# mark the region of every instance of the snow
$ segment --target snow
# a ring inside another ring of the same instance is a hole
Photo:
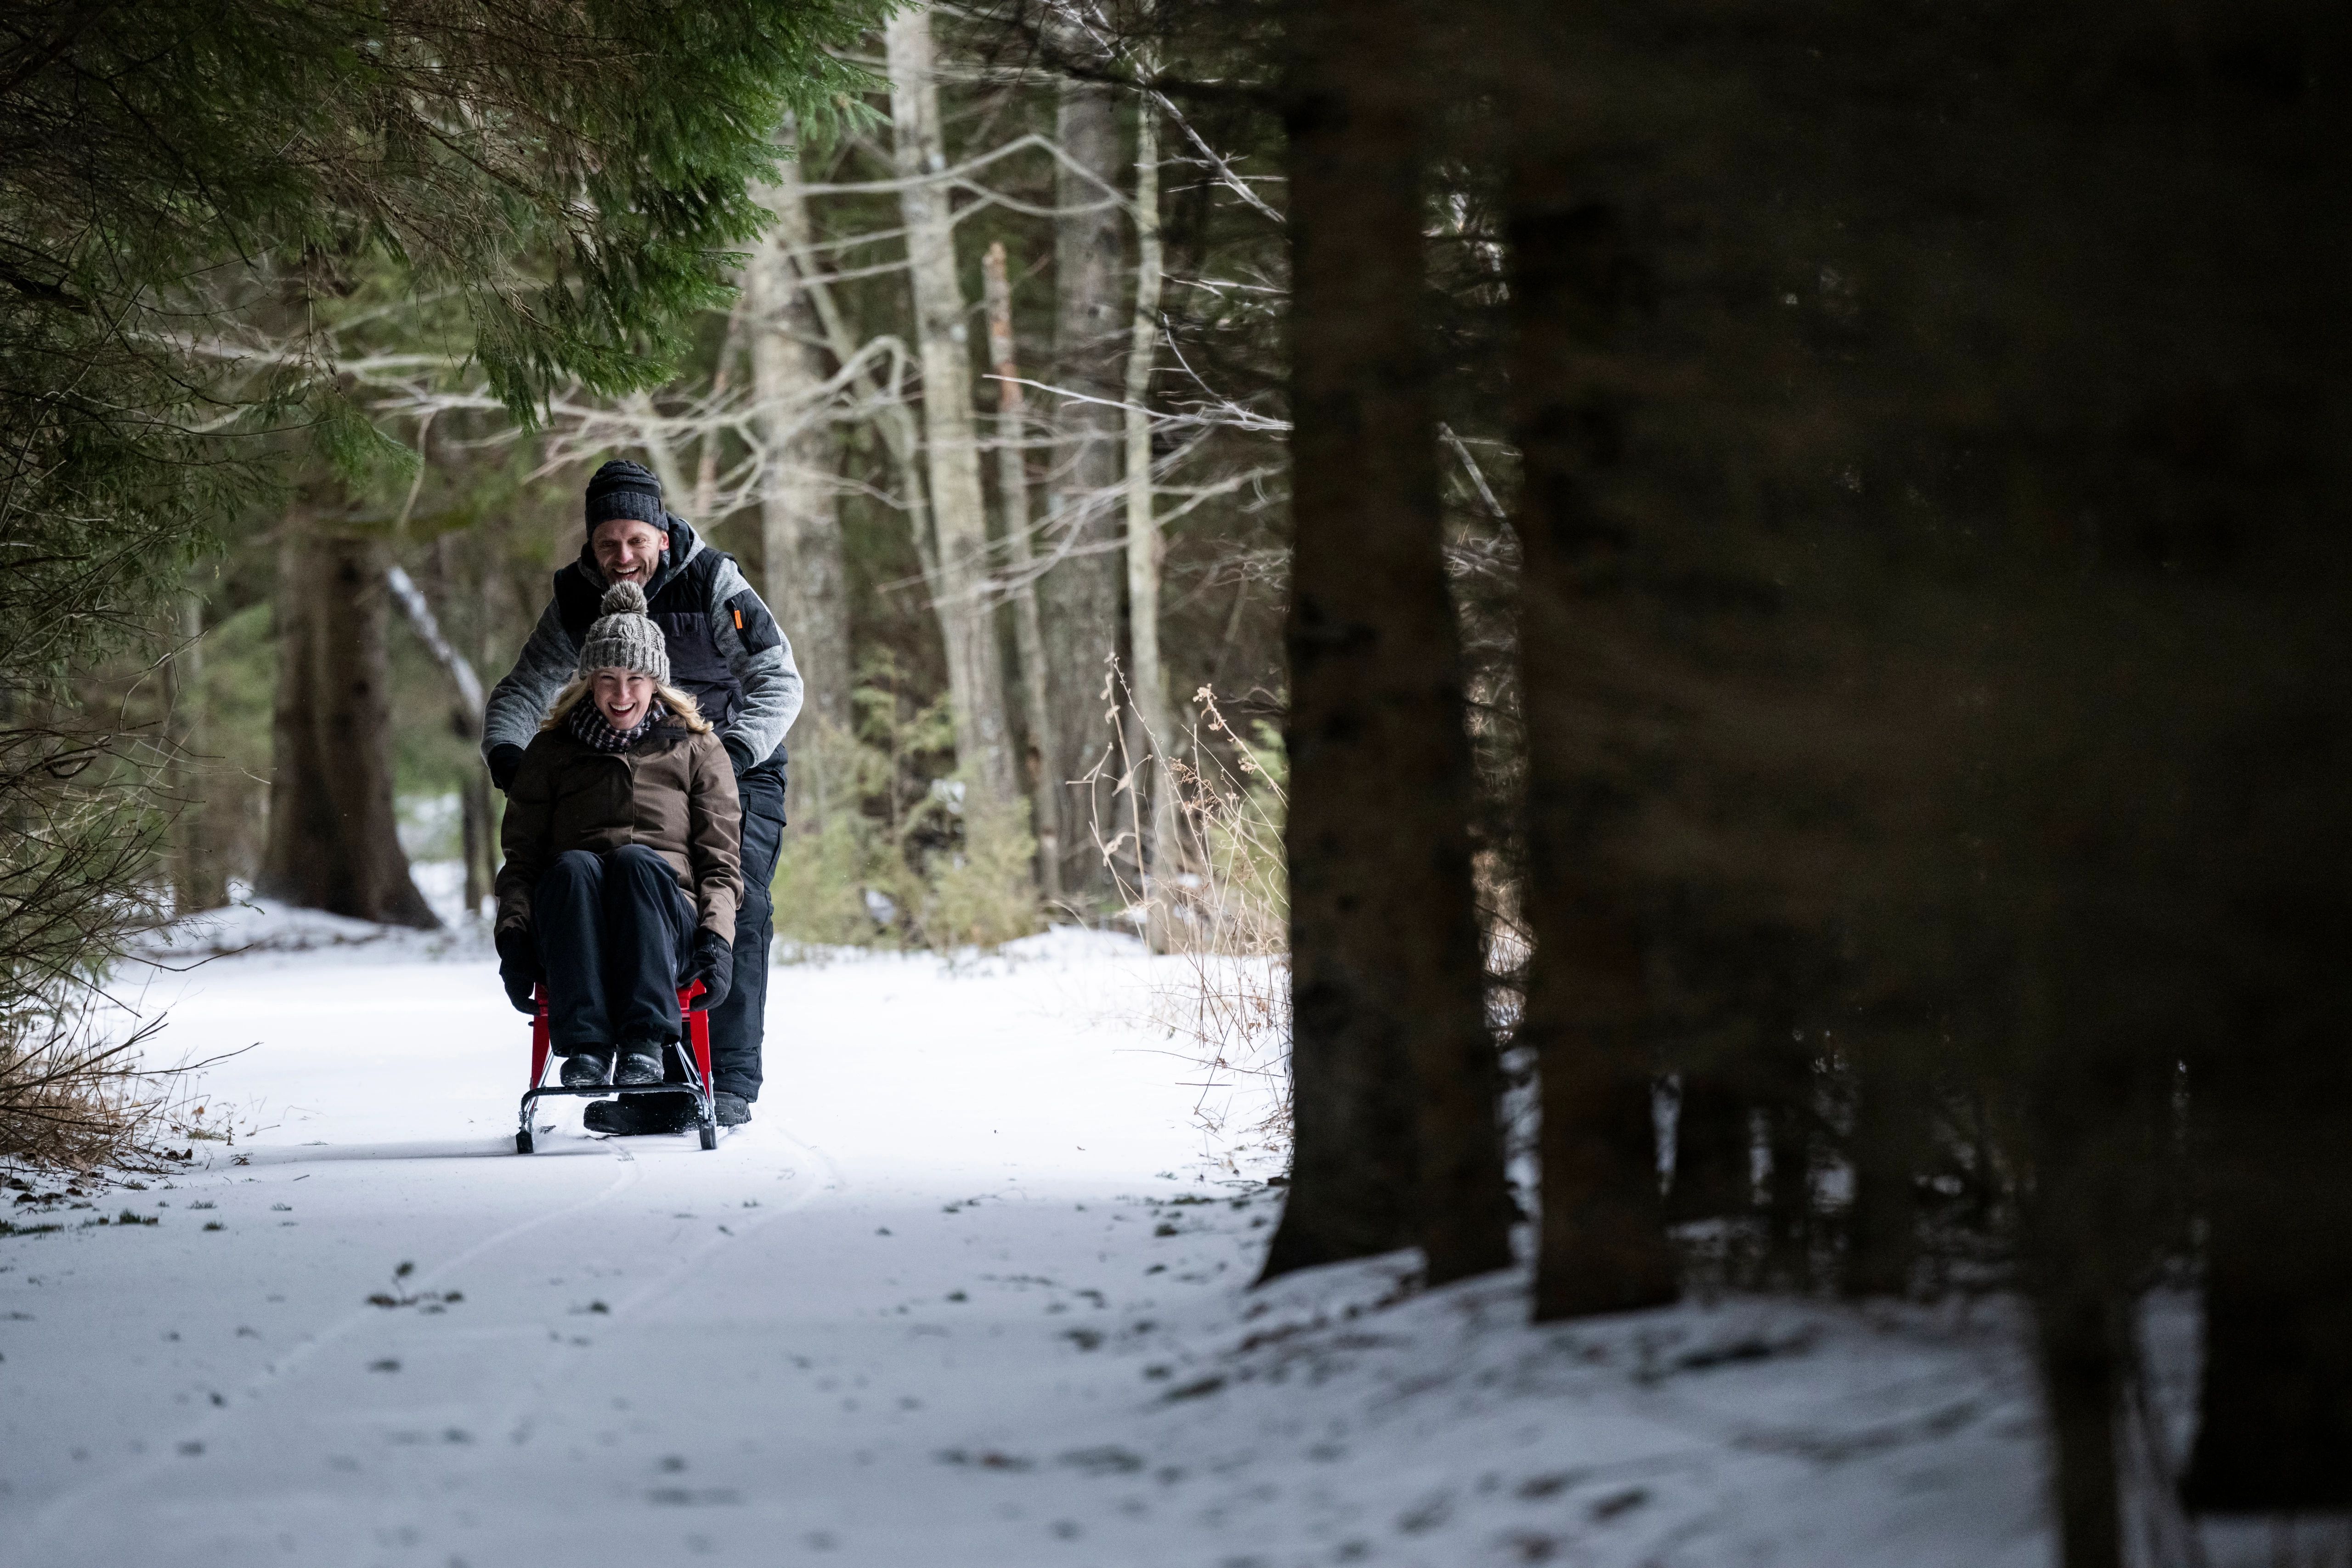
[[[206,1092],[253,1133],[197,1146],[193,1168],[47,1210],[65,1230],[0,1237],[0,1564],[601,1565],[679,1561],[970,1568],[1328,1564],[2045,1565],[2039,1422],[2013,1310],[1999,1300],[1875,1310],[1742,1298],[1570,1325],[1529,1328],[1517,1276],[1413,1294],[1402,1256],[1247,1287],[1280,1199],[1268,1155],[1195,1121],[1200,1072],[1154,1015],[1184,972],[1120,939],[1062,931],[982,959],[832,952],[772,974],[768,1081],[753,1121],[706,1154],[688,1137],[605,1142],[579,1131],[577,1101],[543,1105],[539,1155],[511,1152],[528,1041],[473,933],[422,938],[259,907],[125,987],[171,1009],[170,1048],[196,1058],[251,1047],[207,1070]],[[155,1226],[83,1225],[128,1208]]]
[[[178,972],[192,963],[253,953],[292,953],[340,948],[348,954],[402,963],[462,957],[488,958],[492,952],[484,921],[465,918],[462,866],[449,861],[418,863],[412,868],[413,880],[445,925],[440,931],[421,931],[373,923],[258,898],[243,883],[231,883],[229,905],[165,925],[134,944],[132,952],[147,965],[134,967],[128,978],[140,979],[142,966]]]

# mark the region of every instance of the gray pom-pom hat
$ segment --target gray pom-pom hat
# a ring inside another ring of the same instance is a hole
[[[662,686],[670,684],[671,674],[665,634],[647,617],[645,594],[635,583],[620,582],[607,589],[600,603],[600,616],[591,626],[583,645],[576,671],[583,677],[604,668],[621,668],[648,676]]]

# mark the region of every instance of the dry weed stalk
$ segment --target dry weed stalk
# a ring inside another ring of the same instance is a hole
[[[1263,731],[1255,743],[1235,731],[1220,710],[1213,689],[1203,685],[1192,696],[1197,716],[1181,744],[1160,752],[1175,798],[1175,844],[1146,847],[1152,737],[1146,731],[1141,749],[1129,745],[1127,703],[1111,705],[1112,742],[1087,783],[1105,777],[1116,759],[1113,800],[1124,799],[1125,826],[1107,839],[1098,818],[1092,824],[1095,841],[1126,903],[1123,919],[1154,937],[1154,946],[1178,963],[1153,966],[1151,1022],[1191,1044],[1184,1058],[1200,1070],[1193,1117],[1206,1137],[1226,1143],[1225,1162],[1252,1140],[1274,1153],[1286,1152],[1290,1136],[1288,909],[1283,829],[1286,799],[1279,741]],[[1139,865],[1154,868],[1148,875],[1129,876]]]
[[[163,916],[152,876],[168,819],[159,808],[167,750],[136,725],[84,719],[17,692],[13,722],[0,731],[0,1164],[87,1171],[104,1165],[157,1167],[170,1156],[162,1141],[183,1131],[174,1114],[191,1083],[189,1067],[149,1068],[142,1054],[163,1026],[162,1016],[141,1019],[103,994],[100,978]]]
[[[126,1036],[109,1039],[97,1022],[101,1010],[86,992],[60,1006],[13,1015],[0,1029],[0,1163],[85,1172],[105,1166],[153,1169],[191,1156],[164,1147],[173,1135],[190,1136],[186,1116],[178,1113],[193,1068],[148,1068],[141,1055],[164,1025],[161,1016],[142,1020]]]

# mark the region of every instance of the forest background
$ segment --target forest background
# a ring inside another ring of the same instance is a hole
[[[1279,838],[1282,584],[1281,226],[1252,185],[1274,184],[1277,129],[1245,105],[1204,113],[1050,70],[1016,25],[917,16],[842,49],[867,85],[817,132],[787,132],[780,178],[752,190],[773,225],[734,271],[732,298],[683,321],[678,343],[641,345],[664,380],[614,397],[567,381],[535,426],[515,418],[480,368],[436,342],[434,310],[365,278],[316,309],[299,342],[239,342],[246,363],[322,357],[385,451],[345,472],[314,466],[290,496],[246,509],[185,590],[172,678],[127,693],[204,740],[181,759],[170,855],[181,906],[209,908],[237,884],[361,918],[428,921],[380,814],[304,810],[335,773],[351,795],[389,788],[414,854],[466,866],[467,907],[478,907],[495,866],[497,801],[475,755],[479,691],[504,672],[549,598],[551,574],[579,553],[583,477],[612,454],[645,460],[705,542],[734,554],[779,615],[808,687],[791,740],[792,825],[778,881],[778,931],[788,942],[961,944],[1024,935],[1051,918],[1148,926],[1144,844],[1164,835],[1211,858],[1256,847],[1242,879],[1262,900]],[[384,718],[330,713],[335,685],[304,684],[301,625],[365,628],[361,681]],[[1189,791],[1151,771],[1144,735],[1160,732],[1185,763]],[[1108,68],[1136,69],[1131,45],[1072,32]],[[323,727],[346,738],[312,749],[296,731]],[[1177,793],[1209,814],[1179,821]],[[1223,719],[1190,698],[1221,691]]]

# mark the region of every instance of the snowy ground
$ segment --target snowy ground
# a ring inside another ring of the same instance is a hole
[[[477,946],[313,922],[307,937],[255,915],[243,931],[285,947],[153,977],[147,1000],[172,1002],[171,1049],[199,1055],[253,1046],[207,1074],[210,1099],[263,1131],[197,1148],[195,1169],[16,1212],[66,1226],[0,1241],[0,1565],[595,1565],[709,1559],[902,1568],[1231,1568],[1345,1563],[2017,1566],[2048,1563],[2034,1405],[2010,1312],[1998,1302],[1872,1312],[1742,1300],[1553,1329],[1525,1327],[1521,1280],[1503,1278],[1400,1300],[1401,1259],[1244,1289],[1280,1197],[1252,1166],[1209,1160],[1174,1044],[1146,1025],[1150,975],[1132,946],[1064,932],[980,963],[878,956],[778,968],[771,994],[770,1077],[754,1121],[705,1154],[688,1138],[604,1142],[579,1133],[577,1102],[555,1102],[536,1157],[511,1152],[527,1037]]]

